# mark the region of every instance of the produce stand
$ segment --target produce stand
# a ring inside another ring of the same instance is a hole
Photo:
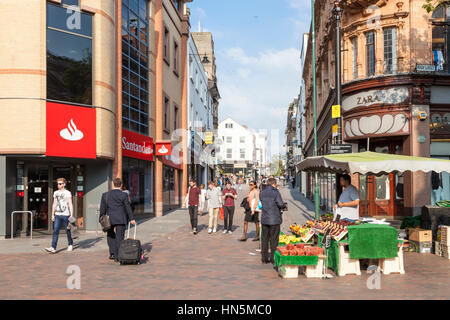
[[[316,265],[318,264],[318,256],[282,256],[280,252],[276,250],[274,257],[274,262],[276,267],[284,266],[289,265],[301,266]]]

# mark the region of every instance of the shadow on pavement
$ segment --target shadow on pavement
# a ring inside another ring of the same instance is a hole
[[[90,239],[83,240],[79,242],[77,243],[79,244],[74,244],[74,248],[76,249],[80,248],[85,249],[92,248],[96,244],[103,240],[103,237],[96,237],[98,238]]]

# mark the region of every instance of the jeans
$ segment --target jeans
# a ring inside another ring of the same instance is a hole
[[[111,230],[110,228],[107,232],[107,241],[109,249],[110,255],[114,255],[115,259],[118,259],[118,252],[120,245],[121,241],[124,240],[125,228],[127,227],[123,224],[119,224],[121,225],[112,225]]]
[[[261,252],[262,256],[262,261],[265,262],[269,261],[274,263],[274,255],[278,245],[279,241],[280,225],[263,225],[262,228]],[[270,241],[270,247],[271,251],[270,258],[268,253],[269,245]]]
[[[189,206],[189,210],[191,225],[192,229],[197,228],[198,220],[198,206]]]
[[[233,221],[233,219],[235,208],[234,206],[224,206],[224,230],[232,231]]]
[[[209,229],[213,229],[213,228],[217,230],[218,222],[219,208],[209,208]]]
[[[66,230],[68,241],[68,245],[73,245],[73,241],[72,239],[70,230],[67,229],[69,216],[55,215],[54,227],[53,231],[52,242],[52,248],[56,249],[59,235],[59,231],[61,226],[62,223],[65,230]]]

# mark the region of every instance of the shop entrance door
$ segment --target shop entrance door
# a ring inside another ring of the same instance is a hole
[[[400,215],[403,210],[403,200],[404,194],[403,174],[395,174],[392,173],[380,176],[370,175],[360,175],[360,216],[393,216]],[[385,143],[382,142],[374,143],[370,147],[370,151],[379,153],[398,154],[402,154],[402,142],[400,141]],[[366,148],[360,146],[360,152],[366,151]]]
[[[49,174],[48,165],[28,165],[26,175],[27,197],[26,195],[27,211],[33,212],[33,230],[40,231],[47,231],[49,228],[49,212],[51,215],[49,208]],[[28,223],[32,221],[28,221],[21,226],[27,230]]]

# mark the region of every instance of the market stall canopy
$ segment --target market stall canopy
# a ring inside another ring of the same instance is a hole
[[[300,162],[296,167],[302,171],[312,171],[336,173],[343,173],[376,174],[374,175],[387,174],[393,172],[418,171],[427,172],[434,171],[438,173],[443,172],[450,172],[450,160],[444,160],[440,159],[389,154],[370,152],[363,152],[361,153],[354,153],[340,154],[310,157]]]

